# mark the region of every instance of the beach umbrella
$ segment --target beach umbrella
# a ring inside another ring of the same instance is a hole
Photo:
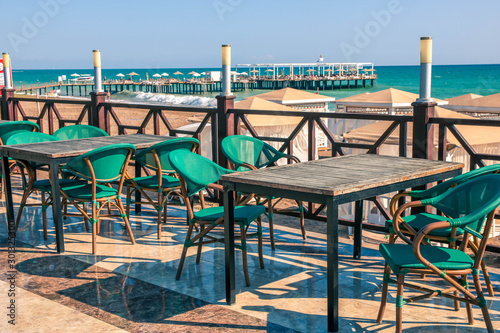
[[[316,70],[312,69],[308,69],[307,72],[316,72]]]
[[[157,73],[152,76],[154,77],[158,77],[156,78],[161,77],[161,75]]]
[[[248,73],[247,72],[243,72],[238,75],[248,75]]]
[[[206,75],[206,72],[202,72],[201,75]]]
[[[253,70],[252,70],[249,72],[257,73],[260,71],[255,69]]]
[[[124,77],[125,75],[121,73],[117,74],[116,76],[120,77]]]
[[[139,76],[139,74],[134,72],[132,72],[126,75],[130,76]]]
[[[165,72],[160,75],[162,76],[169,76],[169,74]]]
[[[69,76],[75,77],[79,77],[80,75],[76,73],[74,73]]]
[[[202,75],[198,73],[193,73],[195,74],[191,74],[196,77],[198,77]]]
[[[176,75],[183,75],[183,73],[179,71],[177,71],[173,74]]]
[[[187,74],[190,74],[188,75],[196,76],[200,76],[200,74],[194,71],[191,72]]]
[[[363,69],[364,72],[368,72],[370,71],[373,72],[377,70],[374,69]]]
[[[272,69],[268,69],[265,71],[270,72],[275,71]]]

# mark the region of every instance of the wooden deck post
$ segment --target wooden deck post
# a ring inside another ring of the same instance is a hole
[[[106,131],[105,108],[100,104],[105,102],[106,94],[105,92],[91,92],[90,94],[91,98],[91,102],[88,114],[88,124],[99,128]]]
[[[213,153],[213,157],[217,156],[217,163],[221,166],[227,168],[229,167],[227,158],[225,156],[222,152],[221,147],[221,141],[227,136],[234,135],[234,114],[227,114],[228,109],[234,108],[234,101],[236,97],[233,95],[221,95],[217,96],[216,95],[218,112],[217,115],[217,151]]]
[[[1,119],[4,120],[17,120],[16,114],[15,114],[14,110],[14,106],[12,101],[10,101],[10,98],[13,98],[15,90],[11,88],[11,89],[2,88],[1,109]]]
[[[429,122],[429,118],[434,117],[436,102],[414,102],[412,105],[414,109],[413,114],[413,142],[412,157],[414,158],[433,159],[434,155],[433,141],[434,139],[434,128]]]

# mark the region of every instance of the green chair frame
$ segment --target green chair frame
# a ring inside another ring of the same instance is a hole
[[[19,132],[39,132],[40,129],[38,124],[28,121],[8,121],[10,122],[0,123],[0,145],[5,145],[9,137]],[[0,183],[0,199],[4,198],[3,197],[4,189],[3,174]],[[15,161],[9,162],[9,170],[16,165]],[[1,155],[0,158],[1,161]]]
[[[73,184],[61,186],[61,193],[65,199],[76,207],[80,214],[66,214],[70,216],[83,216],[86,222],[90,220],[92,227],[92,253],[95,254],[97,245],[96,239],[100,228],[100,217],[121,217],[124,221],[125,227],[129,235],[132,245],[136,243],[124,208],[121,201],[121,193],[123,186],[126,171],[131,157],[135,151],[135,147],[130,144],[123,143],[108,145],[92,150],[77,157],[64,165],[60,166],[60,171],[72,174],[86,181],[84,184]],[[101,214],[101,210],[110,204],[117,208],[120,214],[118,215],[108,212],[108,214]],[[90,204],[92,209],[90,217],[84,205]],[[118,181],[118,189],[113,188],[111,185],[114,181]]]
[[[487,175],[494,174],[500,174],[500,164],[493,164],[463,174],[447,180],[429,189],[407,191],[396,194],[391,200],[390,205],[390,212],[393,217],[398,207],[398,202],[403,198],[408,197],[421,200],[438,196],[455,187],[470,180]],[[442,219],[440,215],[426,213],[418,214],[412,216],[413,222],[408,222],[409,218],[402,218],[400,222],[397,226],[405,237],[414,237],[425,223],[421,223],[424,220],[429,222]],[[427,236],[429,240],[450,244],[451,248],[456,248],[456,240],[463,240],[464,231],[459,227],[455,227],[447,231],[443,230],[432,232]],[[482,260],[482,268],[486,286],[490,296],[494,296],[494,290],[489,275],[486,263]],[[386,228],[390,234],[389,243],[394,243],[397,237],[392,224],[392,219],[386,222]],[[468,245],[475,254],[477,251],[478,238],[474,238]],[[481,232],[476,227],[476,232]],[[408,238],[404,241],[409,242]]]
[[[180,278],[187,253],[189,247],[197,246],[196,264],[200,262],[203,244],[223,242],[223,238],[212,237],[209,233],[218,227],[224,227],[224,206],[206,208],[203,192],[206,188],[222,191],[222,186],[214,183],[219,180],[222,175],[234,172],[234,171],[223,168],[204,157],[185,150],[177,150],[170,153],[168,158],[179,176],[182,194],[187,198],[199,193],[201,209],[195,212],[190,200],[186,200],[186,204],[189,226],[178,268],[176,279]],[[247,238],[258,237],[258,251],[260,267],[264,268],[262,245],[262,230],[260,216],[266,211],[263,205],[245,205],[252,199],[253,195],[249,195],[243,200],[238,202],[234,212],[235,223],[240,227],[240,233],[234,237],[241,240],[242,259],[246,285],[250,286],[247,257]],[[247,232],[252,221],[257,223],[257,231],[253,233]],[[199,232],[193,236],[193,230],[197,223],[200,227]]]
[[[463,183],[435,197],[406,203],[397,210],[394,216],[394,229],[398,236],[407,241],[410,241],[400,230],[398,226],[401,222],[400,216],[407,208],[429,206],[439,210],[445,212],[457,202],[461,202],[457,214],[448,214],[456,217],[450,218],[444,217],[439,221],[426,225],[415,236],[413,243],[405,244],[380,244],[380,251],[386,262],[384,272],[381,303],[377,321],[382,322],[387,301],[388,283],[397,284],[396,315],[396,332],[402,332],[402,309],[405,304],[431,297],[442,296],[454,300],[456,310],[461,302],[465,302],[469,325],[474,323],[471,305],[476,305],[480,307],[489,333],[494,332],[479,278],[481,265],[494,218],[496,210],[500,204],[500,175],[493,174],[479,177]],[[425,241],[434,230],[459,227],[466,231],[459,249],[427,245]],[[410,273],[436,275],[446,281],[452,287],[441,290],[412,283],[405,282],[405,276]],[[474,260],[465,252],[470,241],[470,234],[481,240],[477,247],[477,251]],[[403,287],[415,289],[426,293],[407,299],[403,299]],[[467,279],[468,274],[472,274],[475,287],[476,296],[469,290]],[[474,230],[478,223],[483,231],[480,233]],[[396,276],[396,280],[390,278],[391,270]],[[459,293],[465,295],[460,298]]]
[[[224,154],[233,165],[235,170],[242,171],[254,170],[273,166],[280,159],[285,158],[297,163],[301,163],[297,157],[280,152],[270,145],[256,138],[242,135],[233,135],[223,139],[221,143],[221,149]],[[267,205],[271,248],[275,251],[274,230],[274,213],[290,211],[297,211],[294,208],[276,209],[277,205],[283,198],[267,197],[262,197],[256,194],[255,199],[258,204]],[[307,239],[304,221],[304,209],[301,201],[296,201],[298,206],[300,226],[303,239]]]
[[[177,138],[156,144],[135,154],[132,159],[142,167],[156,173],[153,175],[133,178],[127,175],[125,182],[127,189],[126,209],[127,217],[130,217],[130,207],[131,203],[138,204],[147,204],[151,205],[156,209],[158,214],[157,225],[157,238],[161,239],[161,222],[163,216],[163,223],[167,223],[167,206],[172,204],[167,200],[171,195],[175,195],[185,201],[188,199],[181,194],[179,179],[168,159],[168,154],[173,151],[180,149],[195,152],[198,148],[200,144],[198,139],[185,137],[183,138]],[[132,194],[137,191],[140,192],[145,201],[136,201],[132,202]],[[151,195],[151,191],[157,194],[156,201]]]
[[[110,136],[105,131],[95,126],[78,124],[76,125],[72,125],[59,128],[56,132],[54,132],[53,136],[60,140],[68,140],[97,137]]]

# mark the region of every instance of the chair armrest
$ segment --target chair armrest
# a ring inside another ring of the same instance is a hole
[[[301,163],[300,159],[295,156],[287,154],[286,154],[282,157],[285,158],[290,159],[296,163]]]
[[[434,230],[439,229],[443,229],[453,227],[453,223],[449,221],[444,220],[444,221],[435,222],[427,225],[421,229],[414,239],[413,246],[413,251],[416,257],[424,266],[429,268],[433,270],[436,274],[440,274],[442,272],[429,262],[430,261],[423,257],[420,251],[420,246],[422,245],[422,241],[426,238],[427,234]]]
[[[393,217],[397,209],[397,206],[399,199],[409,195],[409,191],[403,191],[405,192],[398,193],[392,197],[392,198],[389,205],[390,213]]]
[[[406,229],[411,232],[415,235],[418,233],[410,226],[406,223],[404,221],[401,217],[401,214],[407,209],[413,207],[420,207],[424,206],[421,201],[413,201],[404,204],[399,208],[393,216],[393,221],[392,226],[396,234],[408,244],[412,244],[413,242],[405,235],[401,232],[399,225],[403,223]]]
[[[255,166],[244,162],[240,164],[242,165],[241,166],[245,167],[252,170],[256,170],[259,169]]]

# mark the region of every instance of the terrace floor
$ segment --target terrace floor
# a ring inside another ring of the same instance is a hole
[[[66,252],[62,254],[55,253],[55,234],[49,208],[49,240],[43,241],[40,208],[26,207],[17,236],[15,293],[16,315],[15,326],[8,324],[6,314],[8,303],[7,228],[4,201],[0,201],[0,272],[0,293],[1,307],[0,332],[240,332],[325,332],[327,304],[326,295],[326,240],[324,223],[306,220],[308,239],[303,243],[297,221],[288,217],[276,216],[275,236],[277,241],[276,250],[272,252],[267,237],[264,244],[265,268],[259,269],[256,240],[250,241],[249,250],[250,287],[245,286],[242,270],[237,270],[237,296],[235,305],[229,306],[225,304],[223,244],[205,246],[200,265],[195,263],[195,249],[190,249],[181,278],[177,281],[175,275],[187,228],[184,208],[177,206],[170,207],[168,223],[164,225],[162,239],[156,237],[156,211],[144,206],[141,216],[132,215],[131,222],[137,245],[131,245],[120,221],[103,220],[97,242],[97,255],[91,255],[91,234],[85,231],[83,219],[69,218],[64,221]],[[381,292],[383,262],[376,245],[384,236],[364,232],[363,260],[352,259],[352,241],[347,237],[340,238],[340,332],[393,332],[395,323],[395,288],[391,286],[388,306],[382,325],[376,322]],[[440,297],[404,306],[404,332],[487,332],[479,308],[473,307],[475,322],[473,326],[467,324],[465,307],[454,312],[452,301]],[[488,252],[486,257],[496,293],[500,296],[500,257]],[[487,302],[495,329],[500,331],[500,299],[487,297]],[[13,201],[20,202],[20,192],[18,187]],[[237,268],[241,266],[241,256],[237,250]],[[14,185],[19,186],[19,180],[14,178]]]

